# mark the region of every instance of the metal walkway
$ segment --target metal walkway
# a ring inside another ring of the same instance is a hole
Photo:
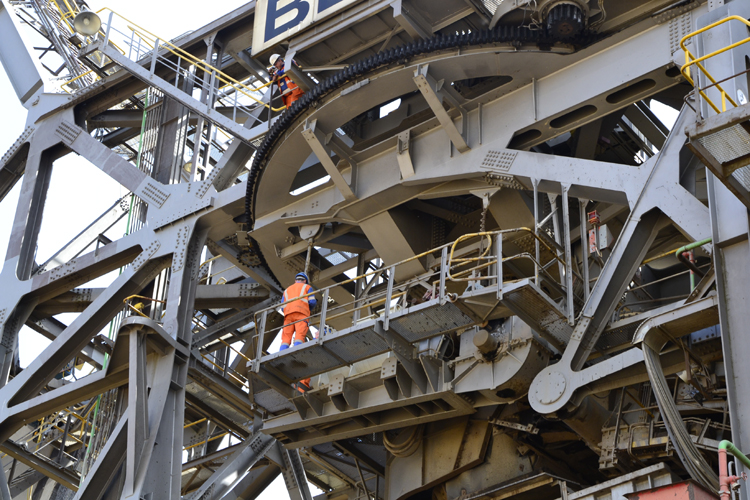
[[[492,320],[516,315],[541,336],[554,351],[562,352],[572,333],[568,320],[570,314],[557,304],[569,302],[564,295],[553,300],[544,290],[564,291],[565,287],[548,274],[528,253],[506,257],[502,255],[503,240],[534,235],[529,229],[521,229],[479,234],[444,246],[316,292],[322,299],[322,309],[304,320],[324,334],[303,344],[275,353],[263,353],[261,347],[269,344],[267,336],[279,335],[281,327],[266,329],[270,316],[278,313],[277,306],[256,312],[256,357],[247,364],[253,376],[253,401],[273,414],[280,415],[296,409],[302,418],[323,416],[323,406],[332,403],[341,412],[358,408],[358,394],[373,387],[385,386],[392,401],[401,400],[401,405],[417,404],[409,398],[420,395],[419,405],[431,401],[426,411],[433,419],[440,412],[467,411],[472,407],[445,400],[454,380],[453,370],[436,356],[430,339],[462,332]],[[433,254],[435,265],[424,274],[396,285],[394,281],[399,267],[427,254]],[[339,370],[386,353],[390,354],[377,370],[371,367],[371,373],[345,378]],[[328,307],[331,288],[353,285],[359,291],[352,302]],[[329,373],[329,382],[303,395],[292,389],[293,382]],[[509,261],[520,259],[532,260],[535,278],[518,276],[519,270]],[[427,291],[423,297],[414,299],[414,289]],[[559,259],[554,252],[547,252],[551,262]],[[513,275],[504,274],[503,267],[511,268]],[[543,239],[536,238],[541,246],[547,245]],[[332,323],[340,329],[331,330]],[[367,310],[367,317],[359,318]],[[412,391],[412,383],[418,392]]]

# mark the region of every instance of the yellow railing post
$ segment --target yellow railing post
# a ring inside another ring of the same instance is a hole
[[[694,65],[706,76],[711,83],[708,87],[702,89],[698,87],[698,92],[706,101],[717,114],[726,111],[726,102],[727,100],[735,107],[739,106],[734,100],[724,89],[720,84],[706,69],[701,63],[708,59],[733,49],[750,41],[750,37],[744,39],[700,57],[696,58],[689,50],[686,45],[686,41],[708,30],[732,20],[736,20],[741,22],[750,28],[750,22],[742,17],[734,15],[723,19],[702,28],[683,37],[680,42],[680,46],[683,50],[685,54],[685,63],[680,69],[681,73],[691,85],[696,86],[696,83],[691,76],[690,68]],[[722,104],[721,111],[703,90],[714,85],[720,93],[722,100]]]

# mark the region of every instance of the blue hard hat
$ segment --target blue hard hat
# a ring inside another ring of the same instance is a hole
[[[307,275],[303,272],[299,272],[295,277],[295,281],[298,278],[304,278],[306,284],[309,284],[309,279]]]

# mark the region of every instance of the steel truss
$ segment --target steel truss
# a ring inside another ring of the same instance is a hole
[[[340,16],[286,39],[288,71],[307,94],[286,110],[264,67],[270,51],[253,56],[249,45],[255,2],[169,42],[110,11],[100,12],[104,25],[97,35],[75,37],[68,23],[81,5],[1,1],[0,58],[29,114],[25,130],[0,162],[0,193],[4,197],[19,181],[21,192],[0,280],[0,495],[4,500],[29,495],[36,499],[255,499],[280,475],[292,499],[310,500],[310,481],[328,498],[406,499],[418,494],[441,498],[563,498],[637,489],[641,477],[664,485],[689,476],[716,491],[714,452],[724,437],[748,451],[750,440],[742,425],[747,397],[737,386],[747,368],[740,330],[747,322],[747,198],[746,103],[718,114],[711,98],[750,94],[744,72],[750,44],[723,48],[747,37],[745,27],[724,23],[689,46],[697,56],[719,51],[692,75],[697,93],[680,72],[683,36],[728,16],[749,17],[750,2],[569,2],[548,21],[579,8],[588,29],[564,40],[542,25],[555,2],[502,4],[445,0],[431,7],[409,0],[357,3]],[[84,158],[130,192],[42,264],[34,258],[54,161],[72,152]],[[318,334],[300,347],[269,352],[284,320],[278,309],[284,287],[302,270],[308,272],[322,306],[305,319]],[[60,56],[69,76],[56,93],[18,33],[32,26]],[[16,355],[24,324],[53,342],[22,371]],[[681,109],[671,130],[654,114],[654,100]],[[84,288],[89,281],[116,270],[120,273],[107,288]],[[104,234],[127,215],[127,234],[117,240]],[[314,389],[301,394],[294,384],[310,376]],[[66,312],[80,313],[67,325],[54,316]],[[380,117],[381,108],[393,102],[396,110]]]

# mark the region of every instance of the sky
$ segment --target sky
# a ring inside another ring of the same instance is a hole
[[[38,243],[36,262],[45,261],[127,192],[121,186],[88,162],[73,153],[57,161],[54,165]],[[196,29],[244,4],[245,0],[225,0],[214,2],[182,0],[175,9],[176,2],[133,0],[114,0],[106,3],[98,0],[89,0],[88,4],[94,12],[106,6],[164,39],[171,39],[190,30]],[[26,110],[19,102],[3,68],[0,65],[0,88],[2,119],[0,123],[0,155],[4,154],[25,129]],[[20,181],[0,203],[0,262],[4,262],[21,185]],[[50,342],[26,327],[21,331],[20,348],[21,366],[27,366]],[[259,497],[260,500],[276,500],[289,497],[280,475]],[[124,233],[125,225],[123,220],[106,234],[112,239],[119,239]],[[102,277],[86,286],[106,286],[115,277],[116,273]],[[75,314],[57,316],[68,325]],[[313,496],[322,492],[314,486],[309,485]]]

